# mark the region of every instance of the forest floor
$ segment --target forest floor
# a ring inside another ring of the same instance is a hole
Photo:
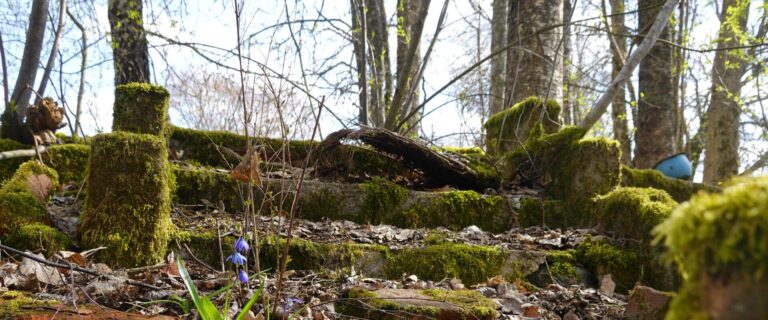
[[[230,316],[236,314],[244,302],[263,284],[266,288],[247,318],[266,319],[268,311],[273,311],[268,318],[323,319],[345,319],[357,316],[343,313],[344,306],[353,302],[346,294],[353,288],[378,289],[405,289],[392,291],[405,296],[428,289],[443,289],[449,291],[475,291],[494,302],[496,319],[620,319],[628,297],[604,288],[599,289],[576,285],[566,286],[555,283],[538,289],[516,281],[509,283],[500,276],[489,278],[484,283],[465,285],[459,279],[447,278],[436,281],[425,281],[413,274],[403,274],[401,279],[389,280],[368,276],[352,267],[336,270],[286,270],[282,288],[276,309],[267,308],[268,301],[275,301],[277,283],[274,271],[252,276],[248,285],[237,286],[230,297],[218,290],[226,286],[231,278],[231,273],[221,271],[222,265],[209,266],[193,258],[184,258],[187,269],[202,294],[215,293],[209,298],[222,310],[226,300],[234,303],[229,309]],[[17,260],[6,254],[0,255],[0,305],[16,305],[19,319],[73,319],[96,318],[124,319],[139,318],[194,318],[194,311],[172,254],[161,264],[140,268],[114,270],[103,264],[90,262],[94,250],[83,252],[60,252],[48,257],[37,256],[48,261],[68,263],[94,271],[98,276],[90,275],[70,269],[58,268],[26,258]],[[292,233],[292,238],[321,243],[353,243],[382,245],[392,250],[429,245],[431,235],[438,231],[443,242],[497,247],[506,250],[565,250],[574,247],[595,231],[590,229],[570,230],[551,230],[540,228],[515,229],[495,235],[472,226],[460,231],[444,229],[406,229],[385,225],[362,225],[347,221],[314,221],[297,220]],[[173,211],[174,225],[183,230],[218,229],[222,237],[236,233],[239,216],[221,212],[210,206],[176,206]],[[58,228],[73,234],[82,205],[73,197],[54,197],[49,204],[49,210]],[[257,226],[261,235],[277,234],[285,239],[288,230],[286,219],[279,217],[261,217]],[[153,289],[126,283],[125,278],[146,284]],[[229,248],[220,253],[222,260]]]

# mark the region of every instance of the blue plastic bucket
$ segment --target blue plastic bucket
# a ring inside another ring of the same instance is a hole
[[[691,163],[686,153],[680,153],[675,155],[668,157],[658,162],[654,167],[654,169],[659,171],[668,177],[686,180],[690,180],[693,174]]]

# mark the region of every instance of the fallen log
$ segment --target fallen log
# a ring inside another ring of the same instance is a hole
[[[382,128],[363,127],[357,130],[346,129],[335,132],[330,135],[323,141],[320,152],[325,148],[332,148],[340,145],[342,139],[351,139],[358,140],[386,154],[393,155],[402,160],[403,164],[413,169],[423,172],[432,184],[436,186],[448,185],[460,189],[468,189],[480,191],[492,186],[485,180],[472,168],[458,160],[445,155],[434,150],[422,143]]]
[[[33,157],[40,153],[44,153],[47,149],[47,147],[42,145],[34,149],[29,149],[15,150],[0,152],[0,160],[15,158],[24,157]]]

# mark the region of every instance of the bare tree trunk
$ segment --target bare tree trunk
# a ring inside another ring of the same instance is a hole
[[[405,105],[407,96],[414,90],[418,90],[414,81],[420,65],[420,41],[430,2],[429,0],[417,1],[419,0],[398,0],[398,7],[403,6],[407,17],[399,18],[397,20],[408,20],[407,22],[403,21],[401,29],[400,21],[398,22],[399,28],[397,52],[398,51],[397,81],[392,101],[386,113],[385,128],[393,128],[399,122],[398,119],[409,113],[410,107]],[[405,37],[401,37],[400,33],[406,33]],[[411,8],[416,9],[411,12]]]
[[[649,168],[658,161],[675,153],[675,108],[674,95],[671,89],[673,84],[672,51],[669,45],[660,42],[656,42],[647,57],[640,63],[639,76],[639,85],[640,95],[638,103],[638,125],[636,133],[636,144],[634,164],[639,168]],[[658,5],[660,0],[638,0],[640,34],[645,36],[661,9]],[[670,41],[669,29],[666,25],[658,39]]]
[[[84,94],[85,76],[87,61],[88,43],[86,30],[76,17],[67,9],[67,14],[80,31],[82,44],[81,54],[82,56],[80,70],[80,77],[75,115],[73,137],[79,137],[82,133],[81,122],[82,102]]]
[[[37,103],[41,100],[41,96],[44,96],[47,85],[56,59],[55,59],[58,52],[61,36],[63,32],[65,19],[64,18],[67,4],[65,0],[59,0],[59,12],[58,21],[55,32],[52,48],[47,62],[37,91],[39,96],[35,98],[35,103]]]
[[[562,28],[555,28],[545,31],[541,31],[546,27],[563,23],[563,0],[538,0],[518,1],[512,0],[509,4],[508,27],[508,43],[516,46],[508,51],[507,62],[507,90],[505,96],[507,106],[533,95],[545,96],[561,103],[562,95],[563,50],[560,42],[562,37]]]
[[[564,125],[572,125],[575,123],[573,115],[573,107],[571,99],[570,85],[571,69],[572,62],[571,59],[572,46],[571,33],[571,29],[570,25],[573,9],[571,0],[564,0],[564,11],[563,15],[565,26],[564,25],[563,46],[563,74],[562,78],[563,88],[562,111]]]
[[[376,0],[360,0],[364,2],[364,18],[366,29],[366,41],[367,47],[365,52],[365,56],[370,67],[370,74],[368,96],[368,115],[371,121],[372,126],[379,127],[384,125],[385,111],[390,104],[392,96],[392,89],[393,83],[391,69],[391,63],[388,45],[388,34],[387,19],[382,1]]]
[[[501,111],[506,107],[504,103],[504,88],[506,72],[506,55],[498,54],[491,59],[490,90],[490,104],[488,117]],[[492,5],[493,9],[491,25],[491,52],[495,52],[507,45],[507,4],[508,0],[493,0]]]
[[[48,0],[33,0],[32,5],[24,48],[23,54],[16,83],[11,95],[11,108],[6,108],[2,116],[2,136],[8,138],[24,142],[32,138],[23,127],[23,119],[29,104],[38,69],[46,25],[48,9],[49,4]]]
[[[359,121],[360,125],[368,125],[368,118],[367,77],[366,52],[366,24],[364,12],[364,4],[363,0],[350,0],[350,4],[352,20],[352,33],[353,51],[355,56],[357,69],[359,93],[359,106],[360,104]]]
[[[611,12],[609,38],[611,43],[612,61],[612,77],[616,78],[620,72],[623,66],[627,51],[626,40],[622,35],[626,34],[625,21],[623,13],[625,10],[624,0],[610,0]],[[612,100],[611,104],[612,112],[613,135],[615,140],[619,141],[622,154],[621,161],[623,164],[630,165],[632,156],[631,151],[631,142],[629,137],[629,133],[626,108],[626,87],[622,85]],[[603,9],[606,1],[602,1]]]
[[[746,60],[746,52],[742,49],[721,50],[727,47],[734,47],[746,42],[745,33],[749,10],[749,0],[724,0],[720,16],[721,24],[718,39],[718,50],[715,54],[712,73],[711,101],[707,116],[705,160],[704,158],[704,182],[712,184],[723,181],[737,173],[739,166],[739,127],[740,105],[739,101],[742,85],[741,78],[745,72]]]
[[[142,1],[136,0],[109,0],[108,11],[108,18],[110,24],[114,62],[115,76],[115,85],[123,84],[131,82],[149,82],[150,73],[146,33],[143,27],[142,5]]]
[[[3,90],[4,94],[3,95],[4,108],[10,108],[10,89],[8,83],[8,77],[7,62],[6,60],[4,44],[2,36],[2,32],[0,32],[0,64],[2,64],[2,68],[3,76],[2,80]]]
[[[424,6],[429,6],[430,1],[414,0],[398,0],[397,15],[398,26],[396,67],[398,80],[403,79],[405,82],[402,87],[405,91],[402,94],[407,95],[412,91],[413,96],[409,103],[403,100],[403,104],[407,103],[408,105],[397,106],[393,104],[391,107],[399,109],[400,119],[404,118],[410,111],[418,107],[419,88],[416,77],[421,64],[420,45],[420,39],[421,31],[415,29],[420,27],[423,28],[423,20],[426,16],[419,16],[422,12],[426,13]],[[415,129],[420,120],[419,116],[415,116],[410,118],[408,125],[402,132],[418,132]],[[402,86],[398,83],[396,93]],[[405,77],[401,78],[400,73],[405,73]],[[408,58],[413,60],[408,64]],[[410,47],[415,45],[415,50]],[[413,56],[409,57],[412,52]]]

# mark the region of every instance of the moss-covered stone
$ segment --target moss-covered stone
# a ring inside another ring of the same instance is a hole
[[[556,133],[533,137],[526,142],[525,147],[519,148],[505,156],[505,165],[504,176],[508,179],[517,176],[525,177],[531,182],[545,185],[545,193],[554,199],[561,200],[571,203],[583,201],[599,194],[607,193],[620,183],[620,152],[618,141],[602,138],[583,138],[586,133],[584,129],[576,127],[566,127]]]
[[[592,218],[592,214],[594,205],[588,198],[579,204],[583,207],[576,207],[570,206],[563,201],[557,200],[524,197],[520,199],[520,206],[517,210],[517,221],[520,227],[543,226],[547,226],[553,228],[580,227],[588,226]]]
[[[578,262],[575,256],[575,250],[551,250],[546,253],[546,263],[541,265],[539,269],[534,273],[528,276],[527,280],[535,286],[543,287],[549,284],[554,280],[557,283],[565,286],[583,284],[587,282],[585,275],[580,273],[578,269]]]
[[[154,135],[117,132],[109,134],[101,134],[96,136],[92,146],[90,159],[86,201],[79,228],[81,243],[87,247],[105,246],[109,249],[99,252],[99,258],[112,264],[125,267],[149,265],[159,262],[164,256],[169,236],[170,222],[170,183],[166,144],[162,138]]]
[[[54,304],[60,304],[57,301],[41,299],[31,297],[25,293],[18,291],[0,291],[0,319],[16,319],[24,314],[26,312],[21,307],[50,307]]]
[[[168,105],[170,96],[167,90],[161,86],[144,83],[127,83],[129,84],[118,85],[115,89],[115,99],[113,109],[113,131],[123,131],[146,134],[151,134],[166,137],[169,135],[168,123]]]
[[[23,163],[12,177],[0,189],[0,240],[10,245],[20,249],[36,250],[42,248],[51,253],[66,248],[71,244],[71,240],[65,235],[46,224],[51,224],[45,204],[47,200],[48,192],[58,184],[58,176],[55,171],[33,160]]]
[[[352,288],[346,294],[345,303],[337,304],[337,308],[343,314],[349,316],[368,319],[485,319],[494,319],[498,316],[495,303],[478,292],[470,290],[446,290],[440,289],[418,290],[396,289],[381,289],[373,292],[363,288]]]
[[[596,219],[602,230],[620,239],[631,239],[637,241],[639,248],[645,252],[650,252],[650,244],[653,237],[651,233],[654,227],[666,219],[678,204],[665,191],[651,188],[635,188],[621,187],[605,195],[596,197],[599,209]]]
[[[672,198],[678,202],[688,201],[692,195],[700,191],[715,192],[720,192],[719,188],[707,184],[697,183],[667,177],[657,170],[647,169],[636,169],[625,166],[621,166],[621,185],[628,187],[635,187],[660,189],[666,191]]]
[[[721,318],[738,319],[760,319],[768,317],[768,306],[764,303],[768,289],[768,176],[739,180],[723,190],[722,194],[699,193],[673,211],[672,215],[655,229],[657,240],[667,248],[666,258],[675,262],[684,280],[680,293],[674,298],[667,319],[717,319]]]
[[[12,159],[8,159],[0,160],[0,182],[4,181],[10,178],[21,164],[28,160],[24,158],[14,158]],[[23,149],[31,149],[32,147],[20,143],[14,140],[8,139],[0,139],[0,152],[16,150]]]
[[[368,223],[377,224],[384,223],[385,217],[399,208],[404,202],[408,194],[408,190],[389,181],[381,178],[374,177],[371,181],[364,183],[360,185],[364,195],[364,198],[360,214],[367,220],[363,223]]]
[[[488,152],[495,155],[499,155],[512,151],[525,144],[526,140],[531,136],[531,131],[539,124],[541,124],[545,133],[555,133],[560,127],[559,121],[560,105],[555,101],[550,99],[545,102],[541,97],[529,97],[506,110],[493,115],[484,125],[486,136],[486,145]]]
[[[240,192],[239,182],[222,173],[211,170],[199,168],[180,168],[177,166],[172,166],[174,175],[176,182],[176,187],[173,198],[174,202],[180,204],[200,204],[203,200],[207,200],[215,204],[223,203],[226,209],[232,211],[240,210],[244,207]]]
[[[513,218],[504,198],[500,196],[490,195],[482,195],[474,191],[452,191],[442,193],[434,200],[432,205],[419,214],[419,223],[415,226],[427,226],[431,227],[442,226],[452,230],[459,230],[471,225],[475,225],[486,231],[500,232],[508,230]]]
[[[29,250],[34,251],[38,249],[44,249],[46,253],[51,254],[71,247],[73,241],[69,237],[60,231],[48,225],[40,223],[30,223],[21,225],[10,233],[5,239],[3,243],[20,250]]]
[[[389,278],[399,277],[404,273],[415,274],[421,279],[438,281],[447,278],[458,278],[467,284],[475,284],[485,281],[488,276],[500,274],[505,263],[507,256],[503,251],[489,247],[447,243],[446,244],[434,245],[422,248],[408,248],[398,251],[392,258],[392,262],[388,263],[385,271]],[[515,278],[516,275],[506,275],[510,278]]]
[[[80,183],[84,181],[86,176],[88,159],[90,152],[90,146],[82,144],[65,144],[63,145],[54,145],[49,147],[42,155],[43,161],[57,172],[62,182],[75,182]]]
[[[611,274],[616,286],[617,292],[626,293],[634,287],[635,282],[647,280],[643,268],[643,262],[641,257],[633,251],[622,249],[605,240],[588,240],[579,245],[574,252],[574,255],[579,264],[583,265],[590,271],[596,275],[600,275]]]

